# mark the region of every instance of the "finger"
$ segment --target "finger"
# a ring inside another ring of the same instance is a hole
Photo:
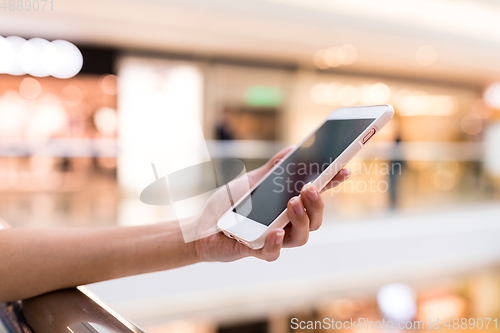
[[[294,197],[288,202],[287,209],[287,213],[290,220],[291,227],[287,236],[285,240],[284,247],[295,247],[304,245],[307,241],[309,237],[309,218],[304,208],[302,201],[299,197]]]
[[[351,176],[352,172],[350,169],[342,169],[342,170],[338,172],[336,176],[319,192],[322,193],[339,185],[343,182],[345,181]]]
[[[253,255],[258,258],[271,262],[276,260],[280,256],[280,252],[282,247],[285,231],[282,229],[273,229],[269,234],[266,239],[265,245],[262,249],[258,250],[252,250],[254,251]]]
[[[306,212],[309,218],[309,231],[314,231],[320,228],[322,224],[323,219],[324,207],[324,203],[317,189],[312,183],[307,183],[302,189],[300,198],[306,210]]]
[[[283,149],[276,154],[268,161],[262,166],[259,168],[255,170],[248,173],[249,183],[250,181],[250,186],[252,186],[261,178],[273,167],[285,156],[295,147],[293,146],[288,146]]]

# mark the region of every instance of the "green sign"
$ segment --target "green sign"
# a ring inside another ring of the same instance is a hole
[[[276,87],[260,86],[253,86],[246,89],[244,93],[244,97],[245,103],[251,106],[259,107],[275,107],[281,105],[282,101],[282,93],[280,89]]]

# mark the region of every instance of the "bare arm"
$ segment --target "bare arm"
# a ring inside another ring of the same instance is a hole
[[[310,232],[319,229],[323,219],[323,202],[317,188],[305,186],[302,190],[301,196],[292,198],[288,205],[289,225],[284,229],[274,229],[269,234],[264,247],[258,250],[251,249],[219,233],[190,242],[185,243],[178,221],[154,225],[129,227],[50,229],[0,229],[0,302],[22,299],[35,296],[49,291],[133,275],[171,269],[204,261],[231,261],[251,256],[270,261],[278,259],[282,247],[291,247],[300,246],[306,243]],[[250,185],[254,184],[280,159],[288,153],[290,147],[281,151],[263,166],[248,173]],[[203,214],[193,220],[193,226],[199,226],[203,220],[214,227],[220,216],[216,214]],[[340,171],[326,188],[334,187],[349,177],[349,170]],[[220,202],[213,196],[212,207],[220,207]]]
[[[175,268],[198,262],[194,242],[185,244],[177,222],[154,225],[134,227],[120,227],[77,229],[5,229],[0,231],[0,301],[8,301],[26,298],[53,290],[138,274]]]

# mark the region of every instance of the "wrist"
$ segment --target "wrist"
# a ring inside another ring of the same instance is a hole
[[[154,270],[162,270],[175,268],[193,264],[200,262],[194,242],[187,241],[183,234],[183,231],[175,221],[154,225],[152,224],[150,232],[151,237],[147,237],[147,243],[155,243],[160,247],[156,249],[159,258],[160,266]],[[158,241],[154,241],[155,237]]]
[[[184,247],[186,251],[186,256],[190,258],[195,263],[205,261],[203,256],[204,252],[200,247],[200,243],[197,232],[198,220],[196,217],[191,219],[182,221],[179,221],[178,236]]]
[[[190,243],[193,244],[194,251],[197,262],[204,262],[206,261],[203,248],[202,243],[200,240],[196,240]]]

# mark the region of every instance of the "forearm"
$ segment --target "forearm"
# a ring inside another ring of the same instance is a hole
[[[195,263],[198,261],[193,242],[185,244],[177,222],[147,226],[76,229],[8,229],[0,231],[0,301],[16,300],[34,296],[48,291],[138,274],[175,268]]]

